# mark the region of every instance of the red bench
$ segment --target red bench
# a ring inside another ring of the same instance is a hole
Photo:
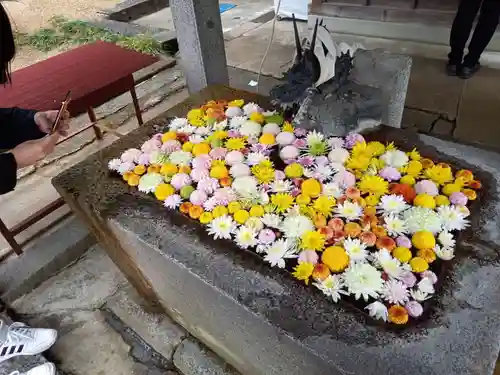
[[[87,112],[91,122],[88,126],[81,128],[62,140],[62,142],[92,127],[98,139],[102,138],[101,130],[96,126],[97,120],[93,109],[130,90],[139,126],[143,124],[140,107],[136,95],[133,73],[158,61],[158,58],[122,48],[114,44],[103,42],[90,43],[16,71],[12,75],[12,84],[0,88],[0,108],[15,107],[26,108],[41,111],[53,109],[58,109],[67,92],[72,90],[72,100],[69,106],[69,110],[73,116]],[[61,198],[22,221],[9,230],[0,218],[0,232],[6,239],[16,254],[22,254],[22,249],[14,237],[65,203]]]

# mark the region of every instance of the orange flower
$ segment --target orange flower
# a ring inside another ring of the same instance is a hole
[[[338,230],[340,231],[335,231],[334,230],[333,235],[330,241],[331,243],[335,244],[339,242],[343,241],[346,235],[346,233],[342,230]]]
[[[449,164],[442,162],[441,162],[437,164],[438,167],[446,169],[451,169],[451,166]]]
[[[320,228],[319,231],[321,234],[325,236],[326,241],[330,240],[333,236],[334,231],[333,230],[333,229],[327,226]]]
[[[463,170],[459,170],[455,175],[456,178],[462,178],[465,182],[469,182],[473,180],[474,178],[474,177],[473,173],[469,170],[461,169]]]
[[[185,202],[181,204],[179,208],[180,211],[185,214],[188,214],[190,209],[192,205],[193,204],[189,202]]]
[[[376,215],[376,207],[370,206],[372,207],[366,207],[364,210],[364,214],[369,216],[373,216]]]
[[[372,226],[372,231],[377,237],[382,238],[380,237],[384,237],[388,234],[387,233],[386,229],[383,226],[377,225],[373,227]]]
[[[348,198],[352,199],[356,199],[361,197],[360,191],[355,187],[350,187],[346,189],[345,193]]]
[[[387,236],[382,236],[384,237],[379,237],[376,242],[376,247],[379,249],[385,248],[386,249],[390,251],[391,251],[396,247],[396,243],[395,242],[392,238]]]
[[[361,226],[358,224],[354,222],[348,222],[344,227],[345,234],[349,237],[350,237],[354,238],[359,236],[361,232]]]
[[[431,249],[422,249],[417,252],[417,256],[423,259],[428,263],[430,264],[436,260],[436,256],[435,252]]]
[[[434,167],[434,162],[431,160],[427,158],[422,158],[420,161],[424,169],[431,168],[433,165]]]
[[[342,219],[340,218],[334,218],[330,220],[329,219],[328,226],[335,231],[338,231],[343,230],[344,226],[344,223]]]
[[[222,121],[226,118],[225,114],[223,110],[218,108],[208,108],[206,112],[206,116],[209,118],[215,119],[217,121]]]
[[[229,177],[225,177],[219,180],[219,181],[221,185],[221,186],[226,187],[227,187],[231,186],[232,182],[232,179]]]
[[[150,173],[159,173],[161,168],[161,166],[157,165],[152,165],[150,166],[149,166],[147,170],[149,174]]]
[[[362,232],[360,236],[360,240],[368,246],[374,246],[377,240],[377,238],[375,234],[371,232]]]
[[[463,189],[462,192],[465,196],[466,195],[469,200],[475,200],[477,198],[477,194],[474,190],[470,189]]]
[[[330,274],[330,272],[329,268],[325,264],[319,263],[314,266],[314,271],[313,269],[312,277],[316,280],[324,281]]]
[[[337,203],[340,204],[342,204],[348,199],[347,196],[344,195],[342,196],[337,199]]]
[[[367,227],[372,227],[378,225],[378,218],[374,215],[367,215],[365,214],[361,219],[361,225],[364,227],[369,226]]]
[[[203,208],[200,206],[195,205],[191,205],[191,207],[189,207],[189,216],[193,219],[198,219],[201,215],[203,212]]]
[[[134,187],[139,185],[140,176],[136,175],[137,174],[132,174],[128,179],[127,181],[129,185],[130,186],[134,186]]]
[[[319,229],[320,228],[326,227],[327,223],[325,216],[321,214],[317,214],[313,217],[315,227]]]
[[[179,173],[190,174],[191,170],[191,168],[189,166],[183,165],[179,167]]]
[[[471,182],[466,183],[466,186],[470,187],[472,189],[478,190],[482,188],[482,183],[480,181],[476,180],[469,181]]]
[[[133,175],[134,175],[134,173],[129,171],[128,171],[124,173],[122,177],[124,181],[128,181],[129,178]]]
[[[406,202],[411,203],[412,203],[415,197],[416,197],[416,193],[413,187],[407,184],[395,184],[391,185],[390,190],[391,194],[393,194],[402,195]]]
[[[409,319],[409,316],[407,310],[403,307],[399,305],[392,305],[388,310],[388,315],[389,321],[395,324],[401,325],[407,323]]]

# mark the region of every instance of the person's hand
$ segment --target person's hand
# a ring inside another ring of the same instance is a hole
[[[41,160],[51,153],[52,153],[60,136],[61,135],[57,132],[53,134],[48,135],[43,138],[36,140],[31,140],[20,144],[10,151],[14,155],[18,168],[26,167],[32,165]]]
[[[54,123],[57,117],[58,110],[48,110],[50,111],[38,112],[36,113],[34,118],[35,122],[40,130],[44,133],[49,134],[51,131]],[[61,136],[65,136],[68,134],[69,126],[70,113],[66,110],[61,117],[61,121],[58,128],[58,132]]]

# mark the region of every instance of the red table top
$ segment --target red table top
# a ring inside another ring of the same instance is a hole
[[[158,61],[158,58],[131,50],[122,48],[114,44],[100,41],[94,43],[81,46],[22,69],[16,70],[12,75],[12,85],[0,86],[0,107],[18,107],[39,110],[58,109],[67,92],[72,90],[72,100],[78,108],[78,101],[86,102],[88,97],[98,90],[109,92],[108,87],[137,71]],[[123,93],[119,92],[115,96]]]

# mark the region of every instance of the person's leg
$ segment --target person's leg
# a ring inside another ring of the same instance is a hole
[[[499,22],[500,16],[500,1],[496,0],[484,0],[481,9],[479,18],[472,38],[468,49],[469,51],[464,60],[464,78],[468,78],[479,69],[479,60],[481,55],[487,46],[494,34]]]
[[[451,50],[448,56],[449,60],[448,66],[451,67],[457,68],[461,65],[465,46],[470,35],[474,20],[479,10],[481,4],[481,0],[461,0],[453,23],[450,35],[450,44]]]

